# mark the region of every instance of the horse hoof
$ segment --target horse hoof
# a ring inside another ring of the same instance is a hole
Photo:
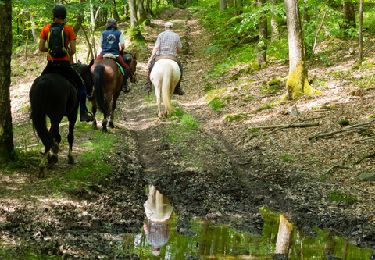
[[[48,158],[48,165],[51,166],[56,163],[58,162],[58,156],[56,155],[49,155]]]
[[[45,176],[45,167],[40,167],[38,175],[38,178],[44,178]]]
[[[68,163],[70,164],[74,164],[74,160],[73,156],[68,156]]]

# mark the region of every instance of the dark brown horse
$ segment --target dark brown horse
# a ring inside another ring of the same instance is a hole
[[[102,131],[107,131],[107,125],[112,128],[114,127],[113,121],[114,117],[114,111],[116,108],[116,102],[121,92],[123,81],[123,76],[120,69],[115,60],[109,58],[105,58],[102,60],[96,60],[91,67],[91,72],[94,85],[93,96],[91,100],[92,106],[92,112],[94,116],[94,127],[97,127],[95,116],[98,106],[103,115],[102,126]],[[130,82],[135,83],[136,81],[136,76],[135,74],[137,62],[135,53],[128,53],[123,56],[125,61],[129,66],[130,69],[129,74]],[[88,93],[90,93],[89,89]]]
[[[29,98],[30,96],[31,117],[34,129],[35,129],[45,148],[44,155],[40,164],[40,177],[44,177],[44,171],[47,166],[51,166],[58,161],[59,144],[62,140],[59,131],[59,125],[64,116],[68,117],[69,125],[69,132],[67,137],[69,145],[69,151],[68,155],[69,163],[73,163],[74,161],[72,153],[74,137],[73,134],[74,128],[77,118],[78,100],[76,87],[67,79],[63,76],[57,73],[46,73],[35,79],[30,89]],[[75,64],[75,67],[83,79],[86,87],[90,87],[92,83],[90,79],[90,69],[88,65],[80,64]],[[47,116],[50,120],[51,124],[49,128],[46,119]]]

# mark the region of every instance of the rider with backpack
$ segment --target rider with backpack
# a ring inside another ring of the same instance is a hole
[[[102,33],[100,40],[102,50],[100,54],[98,55],[97,60],[100,60],[107,55],[113,56],[123,68],[124,72],[123,77],[123,84],[122,89],[125,93],[130,91],[127,80],[128,79],[129,67],[125,62],[122,54],[125,48],[125,39],[121,31],[117,27],[117,22],[114,18],[109,18],[106,25],[106,29]]]
[[[48,73],[57,73],[62,75],[74,85],[78,90],[78,98],[80,105],[80,121],[87,121],[85,122],[93,121],[93,117],[86,107],[86,88],[81,78],[71,65],[71,57],[76,51],[76,36],[71,26],[65,25],[66,9],[63,5],[57,5],[52,9],[53,19],[53,23],[45,25],[42,29],[40,35],[39,50],[43,52],[47,52],[47,58],[48,62],[46,67],[42,73],[42,75]]]

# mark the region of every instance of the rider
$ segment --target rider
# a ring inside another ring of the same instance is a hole
[[[155,45],[152,51],[152,54],[148,61],[148,75],[147,82],[145,86],[145,90],[151,91],[151,85],[150,74],[154,65],[157,60],[162,59],[169,59],[173,60],[177,62],[179,66],[181,75],[180,80],[174,90],[174,94],[184,95],[184,91],[182,89],[180,85],[183,70],[182,69],[182,64],[178,61],[177,54],[182,50],[182,46],[179,35],[172,31],[173,23],[169,22],[165,22],[165,31],[159,34],[155,43]]]
[[[122,54],[125,48],[125,40],[123,35],[121,31],[117,27],[117,22],[114,18],[109,18],[106,25],[106,29],[102,33],[100,40],[102,50],[100,54],[98,55],[97,60],[101,60],[105,54],[113,54],[116,58],[116,59],[124,69],[123,82],[122,90],[125,92],[129,92],[130,91],[127,80],[129,71],[129,66],[124,61]]]
[[[93,121],[93,116],[88,111],[86,104],[86,88],[81,77],[71,66],[71,57],[76,51],[76,36],[71,26],[65,25],[65,21],[67,12],[65,7],[62,5],[57,5],[52,9],[53,19],[53,23],[45,25],[42,29],[40,34],[39,49],[42,52],[47,52],[47,58],[48,62],[42,74],[51,73],[56,73],[60,74],[69,80],[78,90],[78,98],[80,106],[80,121],[87,121],[85,122]],[[64,37],[61,38],[61,42],[65,40],[64,44],[65,48],[63,54],[57,57],[51,52],[52,46],[51,45],[53,41],[51,40],[50,44],[46,46],[46,42],[48,44],[51,27],[55,27],[58,26],[62,26]]]

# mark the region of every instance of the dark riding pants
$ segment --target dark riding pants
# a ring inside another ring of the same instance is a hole
[[[86,88],[81,77],[80,76],[72,67],[69,61],[49,61],[46,67],[41,74],[53,73],[57,73],[63,76],[75,86],[77,90],[77,94],[80,106],[80,111],[81,113],[89,111],[88,110],[86,106],[86,99],[87,93]]]

